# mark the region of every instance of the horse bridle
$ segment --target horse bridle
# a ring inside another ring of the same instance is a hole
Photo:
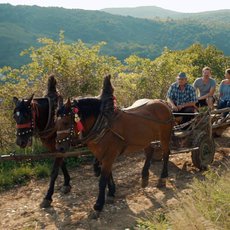
[[[27,108],[30,110],[31,116],[31,121],[30,121],[26,123],[20,124],[16,124],[16,128],[17,130],[16,135],[19,136],[23,136],[29,134],[33,134],[36,125],[35,124],[35,119],[38,114],[37,115],[36,112],[37,110],[37,114],[38,113],[37,106],[36,108],[35,103],[31,103]],[[20,132],[18,129],[24,129]],[[24,130],[25,129],[29,129],[28,130]]]
[[[75,133],[78,133],[82,131],[81,128],[79,129],[76,124],[76,127],[75,124],[76,123],[80,122],[81,123],[80,119],[78,115],[78,109],[79,108],[75,107],[70,109],[72,110],[68,113],[64,113],[56,119],[62,119],[62,117],[69,116],[71,116],[71,127],[67,129],[59,131],[57,131],[57,137],[61,134],[68,134],[67,137],[61,139],[57,139],[56,137],[56,143],[60,143],[58,144],[65,142],[70,141],[71,144],[73,142],[73,138],[75,135]],[[83,129],[83,126],[82,127]]]

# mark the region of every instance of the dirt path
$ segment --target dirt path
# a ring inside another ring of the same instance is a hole
[[[156,188],[156,183],[161,170],[161,162],[154,162],[151,168],[149,186],[143,190],[141,187],[141,170],[144,162],[144,158],[143,154],[135,154],[127,156],[121,156],[114,165],[114,176],[117,187],[116,198],[114,204],[106,204],[98,220],[91,220],[88,216],[96,199],[98,188],[98,178],[95,178],[93,174],[92,165],[88,164],[75,169],[70,172],[72,180],[72,189],[70,193],[66,195],[61,195],[60,190],[62,183],[62,175],[59,176],[56,184],[52,207],[47,209],[40,209],[39,205],[43,198],[48,186],[48,179],[39,181],[32,181],[26,186],[18,187],[0,194],[0,229],[8,230],[19,229],[46,229],[51,230],[55,229],[68,230],[74,229],[85,230],[93,229],[94,230],[116,230],[129,229],[135,226],[136,218],[144,217],[147,212],[153,212],[166,205],[170,206],[177,201],[175,197],[176,193],[183,193],[189,191],[188,185],[194,177],[198,178],[202,177],[202,173],[192,166],[190,153],[185,154],[179,154],[170,156],[169,171],[170,176],[167,184],[167,188],[161,189]],[[224,157],[230,157],[230,130],[220,138],[215,139],[218,148],[215,155],[215,160],[213,166],[218,166]]]

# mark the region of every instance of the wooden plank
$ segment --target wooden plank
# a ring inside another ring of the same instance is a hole
[[[40,160],[46,158],[54,158],[61,157],[59,158],[73,157],[89,155],[91,152],[87,149],[83,148],[85,149],[80,149],[70,152],[63,153],[59,152],[49,153],[35,154],[37,155],[31,154],[14,154],[4,155],[0,155],[0,162],[6,161],[9,160],[17,161],[30,160]]]
[[[218,114],[226,112],[230,112],[230,107],[229,107],[227,108],[226,108],[214,110],[211,111],[211,114]]]

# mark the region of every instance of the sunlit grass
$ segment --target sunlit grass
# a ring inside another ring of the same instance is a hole
[[[222,229],[230,229],[230,161],[228,163],[217,169],[211,169],[205,173],[205,179],[203,180],[194,179],[194,180],[190,187],[189,194],[184,195],[179,198],[177,203],[170,207],[165,207],[161,214],[157,213],[150,214],[144,219],[137,220],[138,229],[145,229],[158,230],[163,229],[182,230],[186,229],[191,230]],[[165,218],[158,218],[163,215]]]

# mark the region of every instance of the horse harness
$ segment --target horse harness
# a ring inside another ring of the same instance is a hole
[[[80,118],[78,115],[78,108],[75,107],[74,106],[68,114],[63,114],[63,116],[67,116],[67,115],[71,116],[71,127],[68,129],[60,131],[57,131],[57,135],[65,133],[69,135],[65,138],[59,139],[55,142],[60,143],[70,141],[72,144],[73,140],[73,138],[77,132],[79,134],[81,143],[85,144],[86,142],[91,141],[95,143],[99,143],[106,133],[110,131],[111,132],[121,140],[124,142],[124,146],[121,151],[120,154],[122,154],[125,150],[127,146],[127,144],[125,138],[121,135],[112,129],[110,124],[120,116],[123,114],[121,113],[126,113],[130,115],[136,116],[156,122],[164,124],[168,124],[173,121],[173,116],[172,116],[166,121],[162,121],[158,119],[154,119],[150,117],[138,114],[136,114],[132,112],[133,108],[129,110],[130,109],[121,110],[117,109],[109,119],[101,112],[100,113],[95,121],[93,126],[85,136],[82,135],[83,126],[81,131],[77,127],[77,123],[81,123]],[[145,101],[141,106],[147,103],[147,101]]]

